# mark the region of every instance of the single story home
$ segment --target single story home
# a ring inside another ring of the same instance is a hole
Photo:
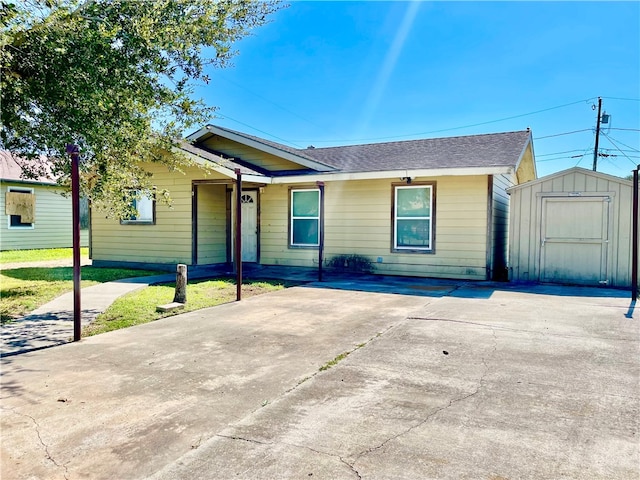
[[[170,207],[154,200],[152,193],[142,197],[135,206],[139,214],[127,219],[113,220],[94,212],[92,216],[92,264],[173,269],[178,262],[192,266],[233,265],[238,177],[240,173],[241,261],[261,265],[276,265],[317,268],[321,257],[326,265],[335,257],[357,255],[370,261],[375,273],[383,274],[480,280],[506,279],[509,208],[508,188],[537,178],[530,130],[513,132],[332,147],[297,149],[223,127],[208,125],[189,136],[181,148],[194,163],[180,174],[156,163],[146,165],[158,189],[168,189],[174,202]]]
[[[0,210],[5,218],[0,223],[0,250],[59,248],[72,247],[72,206],[70,196],[63,195],[64,191],[50,175],[30,180],[23,177],[22,163],[27,161],[7,151],[0,151]],[[83,228],[81,232],[81,245],[87,246],[89,233],[88,205],[84,202]]]
[[[596,286],[627,287],[631,285],[631,271],[633,192],[632,181],[602,173],[576,167],[508,188],[511,197],[510,248],[510,277],[515,282],[544,282],[578,284]]]

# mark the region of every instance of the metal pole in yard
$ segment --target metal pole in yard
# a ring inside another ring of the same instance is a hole
[[[320,202],[319,223],[319,238],[318,261],[318,281],[323,281],[323,260],[324,238],[324,214],[325,210],[324,203],[324,182],[317,182],[317,186],[319,187]]]
[[[240,169],[235,169],[236,177],[236,220],[235,243],[236,278],[237,301],[241,301],[242,273],[242,244],[241,240],[242,230],[242,214],[241,209],[242,205],[241,201],[242,189],[242,177]]]
[[[81,340],[81,289],[80,285],[81,279],[80,250],[80,231],[79,192],[80,188],[79,181],[79,149],[78,145],[67,144],[66,151],[71,157],[71,174],[72,196],[72,235],[73,257],[73,279],[74,301],[74,342]]]
[[[632,276],[631,295],[632,301],[636,301],[638,296],[638,215],[639,187],[638,183],[640,166],[639,164],[633,172],[633,187],[632,228]]]

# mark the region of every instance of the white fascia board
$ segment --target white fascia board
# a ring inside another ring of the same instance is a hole
[[[395,178],[400,179],[409,177],[413,178],[424,177],[459,176],[492,175],[509,174],[515,173],[513,167],[467,167],[461,168],[423,169],[368,172],[338,173],[332,173],[290,176],[276,177],[272,179],[271,184],[306,183],[321,181],[339,181],[366,180]]]
[[[201,128],[197,131],[187,136],[186,139],[187,140],[191,142],[197,140],[207,133],[209,133],[209,131],[207,127],[202,127],[204,128]]]
[[[212,133],[248,146],[256,149],[276,156],[293,162],[297,164],[323,172],[335,171],[335,168],[320,162],[307,159],[253,140],[240,135],[229,132],[210,125],[199,130],[186,139],[193,141],[198,139],[206,133]]]
[[[218,164],[208,159],[199,156],[191,152],[181,149],[178,150],[196,163],[206,168],[209,168],[227,177],[234,179],[237,177],[235,171],[231,169]],[[272,179],[268,177],[250,174],[242,174],[243,181],[255,183],[269,184],[272,183]],[[218,157],[222,160],[225,159]]]

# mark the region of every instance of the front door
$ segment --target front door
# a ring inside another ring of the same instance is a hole
[[[542,217],[540,261],[540,281],[593,285],[606,284],[607,277],[608,228],[609,220],[609,197],[548,197],[542,199]]]
[[[241,196],[242,220],[242,262],[257,262],[258,239],[257,202],[257,191],[243,191]]]

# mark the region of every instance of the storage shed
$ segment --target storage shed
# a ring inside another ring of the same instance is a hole
[[[576,167],[512,187],[507,190],[511,197],[510,224],[510,258],[509,267],[511,280],[518,282],[532,281],[587,285],[605,285],[613,287],[631,287],[632,207],[632,182],[621,178]]]

